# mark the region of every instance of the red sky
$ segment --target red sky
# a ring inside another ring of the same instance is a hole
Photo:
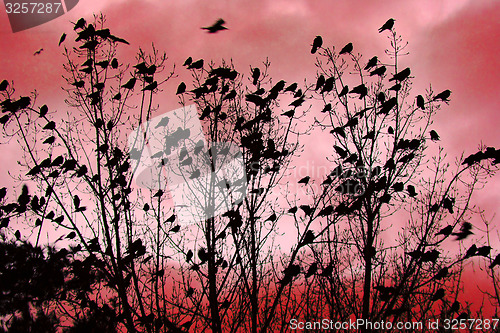
[[[322,34],[325,46],[341,47],[348,42],[353,42],[355,51],[370,57],[375,54],[381,55],[388,44],[385,37],[376,30],[390,17],[396,19],[396,30],[409,42],[408,49],[410,55],[402,60],[403,67],[410,66],[414,77],[414,90],[423,92],[431,84],[435,91],[450,89],[452,93],[450,105],[444,107],[433,126],[441,136],[441,144],[451,157],[474,153],[480,143],[500,148],[499,82],[498,77],[500,41],[500,2],[492,0],[389,0],[385,1],[361,0],[357,1],[303,0],[210,0],[158,1],[148,0],[80,0],[79,4],[67,14],[43,25],[22,32],[12,33],[5,10],[0,5],[0,79],[14,80],[19,93],[27,93],[36,88],[40,94],[40,100],[61,112],[68,110],[63,101],[65,96],[61,88],[62,48],[56,47],[61,33],[72,31],[72,23],[82,16],[91,21],[92,13],[104,12],[112,33],[128,40],[131,45],[122,49],[122,56],[132,58],[139,47],[150,50],[152,42],[169,56],[171,64],[176,63],[178,69],[186,57],[218,60],[232,58],[240,71],[248,70],[250,65],[257,66],[268,57],[272,64],[272,76],[289,82],[314,79],[314,58],[309,51],[314,36]],[[475,198],[475,203],[486,209],[486,218],[492,218],[498,225],[500,194],[500,180],[497,175]],[[0,178],[4,184],[11,181],[6,171],[16,166],[17,145],[0,145],[1,157]],[[308,145],[314,138],[308,138],[302,159],[324,164],[324,156],[331,153],[331,143]],[[176,108],[175,89],[187,73],[181,69],[177,73],[181,76],[163,87],[162,108],[163,112]],[[230,30],[211,35],[199,30],[201,26],[211,25],[219,16],[225,19]],[[45,49],[39,56],[32,56],[40,48]]]

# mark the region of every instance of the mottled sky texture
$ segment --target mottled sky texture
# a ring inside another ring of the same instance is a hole
[[[92,14],[102,12],[107,16],[112,33],[128,40],[131,45],[121,49],[122,58],[132,60],[139,47],[149,51],[153,41],[157,49],[167,52],[170,64],[180,66],[187,56],[215,60],[232,59],[239,71],[248,71],[251,65],[258,66],[268,57],[272,64],[271,73],[273,77],[291,82],[307,79],[310,83],[315,77],[314,57],[310,53],[310,45],[315,35],[323,35],[324,46],[342,47],[348,42],[354,43],[354,51],[369,57],[376,54],[381,55],[388,44],[386,37],[376,31],[389,17],[396,19],[395,29],[409,42],[407,50],[411,54],[401,60],[401,68],[411,66],[415,93],[424,93],[431,83],[436,92],[448,89],[452,90],[451,102],[439,113],[433,126],[441,136],[441,144],[450,157],[459,157],[463,152],[467,155],[476,151],[479,144],[500,147],[499,79],[500,57],[500,2],[493,0],[392,0],[384,1],[362,0],[357,1],[305,0],[214,0],[210,1],[192,0],[177,1],[143,0],[80,0],[79,4],[67,14],[41,26],[13,34],[4,9],[0,5],[0,79],[14,80],[20,94],[25,94],[36,88],[40,94],[40,100],[61,112],[68,111],[63,101],[65,95],[61,89],[62,51],[57,45],[61,33],[72,31],[72,23],[82,16],[91,21]],[[474,202],[486,210],[486,217],[498,223],[500,216],[500,183],[498,176],[474,197]],[[331,142],[308,144],[313,141],[308,137],[302,161],[320,165],[325,162],[325,154],[331,154]],[[179,76],[163,87],[164,92],[159,99],[163,112],[176,108],[175,90],[179,82],[188,78],[185,70],[179,69]],[[1,146],[0,179],[5,183],[9,182],[8,170],[15,166],[17,152],[15,144]],[[226,19],[228,30],[214,35],[205,34],[199,27],[209,25],[219,17]],[[45,49],[39,56],[32,56],[40,48]]]

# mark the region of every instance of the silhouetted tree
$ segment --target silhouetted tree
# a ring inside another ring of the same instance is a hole
[[[455,238],[461,242],[477,230],[468,221],[472,214],[470,199],[475,187],[496,171],[500,152],[490,147],[459,161],[453,172],[441,148],[432,149],[440,137],[431,127],[433,116],[451,95],[450,90],[413,96],[411,70],[398,65],[405,48],[390,19],[380,30],[390,30],[391,48],[385,57],[370,57],[366,64],[350,42],[339,51],[326,47],[321,36],[314,38],[311,53],[317,54],[317,81],[303,86],[269,78],[269,62],[250,69],[248,76],[230,63],[188,58],[183,65],[192,75],[191,82],[178,82],[176,93],[181,102],[178,110],[158,115],[157,94],[174,72],[167,70],[167,57],[154,48],[150,54],[140,50],[133,66],[122,63],[118,50],[129,42],[111,34],[102,15],[90,23],[81,18],[73,28],[76,38],[73,44],[63,34],[59,44],[64,47],[68,112],[65,118],[57,117],[47,105],[38,106],[37,95],[17,96],[12,82],[1,81],[3,139],[20,141],[22,147],[20,185],[15,190],[0,189],[2,234],[0,272],[7,283],[2,283],[1,315],[10,317],[5,328],[47,327],[47,331],[211,332],[270,331],[287,330],[291,318],[314,321],[322,317],[341,322],[355,317],[373,321],[412,321],[465,316],[466,306],[458,303],[463,263],[475,256],[490,257],[488,246],[480,244],[456,255],[447,255],[442,245],[445,239]],[[299,124],[308,122],[332,134],[331,172],[318,179],[312,175],[301,178],[297,185],[304,193],[289,192],[290,172],[301,150],[300,136],[310,133]],[[295,245],[281,253],[276,247],[282,223],[287,234],[292,228]],[[42,230],[51,236],[43,243]],[[220,19],[214,29],[224,29]]]

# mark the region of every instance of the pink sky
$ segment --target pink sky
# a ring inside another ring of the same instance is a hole
[[[232,58],[240,71],[248,70],[250,65],[257,66],[268,57],[272,64],[272,77],[292,82],[307,79],[311,82],[315,76],[314,58],[309,51],[314,36],[322,34],[325,46],[341,47],[348,42],[353,42],[355,51],[370,57],[376,54],[381,55],[388,44],[385,37],[377,33],[377,29],[390,17],[396,19],[395,29],[409,42],[408,50],[411,54],[402,60],[403,67],[411,66],[415,90],[423,93],[430,83],[435,91],[452,90],[451,102],[439,114],[433,127],[442,136],[441,144],[452,158],[475,152],[480,143],[500,148],[500,120],[498,92],[500,88],[498,77],[500,42],[500,2],[491,0],[332,1],[326,0],[267,0],[245,1],[241,0],[213,1],[189,0],[182,1],[124,0],[80,0],[79,4],[67,14],[41,26],[13,34],[2,5],[0,12],[0,79],[14,80],[19,92],[25,94],[36,88],[40,94],[40,100],[61,112],[68,110],[63,101],[65,96],[61,88],[62,48],[56,47],[61,33],[72,31],[72,23],[82,16],[90,20],[93,13],[104,12],[112,33],[128,40],[131,45],[122,49],[131,60],[139,47],[150,50],[152,42],[169,56],[169,63],[177,65],[179,76],[163,87],[164,93],[160,99],[163,112],[177,108],[177,99],[173,97],[178,83],[187,78],[187,72],[180,66],[187,56],[216,60]],[[500,216],[500,181],[497,175],[475,198],[475,202],[487,210],[486,217]],[[325,162],[325,156],[331,154],[331,143],[310,145],[312,137],[305,141],[306,149],[302,157],[319,165]],[[9,182],[7,171],[16,165],[17,148],[14,144],[0,146],[3,158],[0,167],[0,178],[5,183]],[[212,35],[205,33],[199,27],[209,25],[219,17],[226,19],[228,30]],[[45,48],[39,56],[33,56],[34,51]]]

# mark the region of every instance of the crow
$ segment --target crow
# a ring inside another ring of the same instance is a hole
[[[397,104],[397,99],[396,97],[392,97],[381,105],[381,107],[378,113],[379,114],[386,114],[390,112]]]
[[[2,80],[4,81],[0,82],[0,91],[5,91],[7,88],[9,84],[7,80]]]
[[[187,68],[190,69],[200,69],[202,68],[204,64],[204,60],[203,59],[199,59],[201,60],[198,60],[189,64]]]
[[[50,145],[54,143],[55,141],[55,136],[51,136],[42,142],[45,144],[49,144]]]
[[[45,130],[54,130],[56,126],[56,125],[54,121],[51,121],[47,123],[43,128]]]
[[[477,247],[474,243],[473,245],[469,247],[469,248],[466,252],[465,258],[468,258],[473,256],[476,255],[477,249]]]
[[[136,82],[136,78],[132,77],[128,82],[121,86],[124,88],[129,89],[129,90],[134,88]]]
[[[367,64],[364,68],[366,70],[370,70],[371,68],[376,66],[378,61],[378,58],[379,57],[375,56],[373,57],[369,60]]]
[[[490,255],[491,247],[489,246],[482,246],[477,249],[476,255],[479,256],[488,257],[489,253]]]
[[[452,233],[453,229],[453,225],[448,225],[440,230],[436,235],[444,235],[446,237],[450,235]]]
[[[277,217],[276,213],[273,213],[272,215],[268,217],[265,221],[269,221],[273,222],[276,221]]]
[[[462,240],[466,238],[474,232],[471,231],[472,227],[472,224],[469,222],[463,222],[459,233],[453,233],[454,236],[457,236],[456,240]]]
[[[314,40],[312,45],[311,54],[315,54],[319,48],[321,48],[323,41],[321,36],[316,36]]]
[[[368,91],[367,87],[363,84],[362,84],[353,88],[350,92],[350,93],[354,93],[359,95],[359,99],[361,99],[367,95]]]
[[[322,89],[321,93],[330,92],[334,87],[334,83],[335,79],[334,77],[330,77],[324,81],[323,85],[323,89]]]
[[[252,76],[253,82],[252,80],[253,85],[257,85],[258,81],[259,78],[261,73],[260,74],[260,69],[256,67],[252,71]]]
[[[400,85],[402,84],[397,83],[399,84],[396,84],[389,88],[388,90],[396,91],[396,92],[400,90],[402,86]]]
[[[294,115],[295,111],[294,110],[290,110],[281,114],[281,115],[288,116],[286,117],[292,118]]]
[[[435,96],[434,96],[433,100],[436,101],[436,100],[447,101],[451,94],[451,92],[450,90],[446,90],[440,93]]]
[[[393,75],[393,77],[388,81],[402,81],[406,79],[410,74],[411,73],[410,68],[405,68],[405,69]]]
[[[347,44],[343,47],[339,53],[339,55],[345,54],[347,53],[351,53],[353,51],[353,47],[352,43],[349,43]]]
[[[297,206],[295,206],[291,208],[288,210],[288,213],[294,214],[296,213],[298,209]]]
[[[430,139],[433,141],[438,141],[440,140],[440,136],[438,134],[435,130],[431,130],[429,133],[430,135]]]
[[[33,55],[36,56],[36,55],[40,55],[42,51],[45,51],[43,50],[45,49],[41,48],[35,52],[34,53]]]
[[[74,26],[74,30],[81,29],[85,28],[86,22],[84,18],[80,18],[76,23]]]
[[[387,69],[385,66],[381,66],[379,67],[374,70],[370,72],[370,76],[372,76],[376,75],[380,76],[384,75]]]
[[[294,83],[290,85],[283,91],[288,92],[295,92],[295,89],[296,91],[298,85],[296,84],[298,83]]]
[[[60,38],[58,46],[60,46],[65,40],[67,35],[65,34],[67,33],[63,33]]]
[[[153,81],[152,83],[144,87],[141,91],[152,91],[157,88],[158,84],[157,81]]]
[[[318,78],[316,84],[315,90],[317,90],[322,87],[325,82],[325,78],[324,75],[320,74]]]
[[[423,110],[425,110],[425,103],[424,99],[422,95],[418,95],[416,98],[416,102],[417,106],[418,107]]]
[[[220,18],[212,25],[207,27],[203,27],[200,29],[207,30],[208,33],[216,33],[219,31],[223,30],[227,30],[228,28],[227,29],[224,25],[226,22],[221,18]]]
[[[436,280],[440,280],[448,276],[449,272],[449,271],[448,267],[443,267],[445,268],[440,269],[437,274],[433,277]]]
[[[344,86],[342,90],[338,95],[339,98],[345,95],[347,95],[347,94],[349,91],[349,89],[347,85],[345,86]]]
[[[408,185],[407,187],[408,193],[410,197],[415,197],[417,194],[414,186],[412,185]]]
[[[381,33],[386,30],[392,30],[392,29],[394,25],[395,20],[391,18],[385,22],[383,26],[378,29],[378,32]]]
[[[304,177],[297,182],[300,184],[302,184],[307,185],[310,179],[310,177],[308,176],[306,176]]]
[[[183,94],[186,90],[186,84],[183,82],[181,82],[178,87],[177,90],[176,94],[178,95],[179,94]]]
[[[439,288],[432,297],[432,301],[436,301],[443,298],[445,295],[445,290],[443,288]]]

